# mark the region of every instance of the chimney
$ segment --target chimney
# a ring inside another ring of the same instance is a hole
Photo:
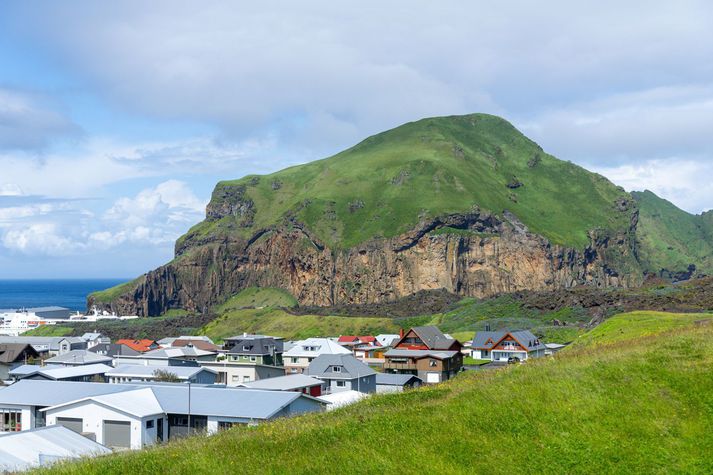
[[[404,329],[402,328],[400,328],[400,331],[399,336],[401,340],[404,336]]]

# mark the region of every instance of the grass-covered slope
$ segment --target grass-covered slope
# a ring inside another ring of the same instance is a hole
[[[629,225],[629,213],[616,211],[616,201],[630,196],[606,179],[571,163],[555,159],[501,118],[483,114],[421,119],[376,135],[333,157],[290,168],[265,176],[248,176],[239,180],[219,182],[213,194],[214,203],[239,194],[244,202],[250,202],[254,213],[249,222],[231,215],[218,220],[207,220],[192,228],[182,240],[222,234],[239,233],[247,235],[256,230],[281,223],[288,216],[295,217],[324,242],[335,247],[347,248],[374,237],[391,237],[411,229],[421,218],[468,211],[476,206],[499,215],[508,209],[534,231],[556,243],[581,248],[589,243],[587,232],[595,228],[623,230]]]
[[[690,264],[694,264],[699,272],[709,274],[713,273],[713,212],[702,215],[691,215],[649,191],[632,193],[639,206],[639,222],[637,228],[637,236],[640,248],[640,256],[644,269],[655,274],[665,269],[673,273],[686,273]]]
[[[713,472],[713,378],[709,377],[713,361],[713,325],[692,325],[672,331],[608,344],[580,345],[551,359],[543,359],[497,371],[465,372],[450,383],[400,394],[374,397],[343,410],[277,421],[254,428],[240,427],[210,438],[194,438],[135,453],[127,453],[56,467],[50,472],[73,474],[114,474],[160,472],[171,466],[172,473],[393,473],[474,473],[511,474],[514,470],[535,473],[707,473]],[[625,317],[635,327],[636,319]]]

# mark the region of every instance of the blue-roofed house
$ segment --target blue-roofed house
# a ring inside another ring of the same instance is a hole
[[[406,389],[410,389],[418,387],[422,384],[422,380],[418,377],[412,374],[382,373],[376,373],[376,393],[382,393],[401,392]]]

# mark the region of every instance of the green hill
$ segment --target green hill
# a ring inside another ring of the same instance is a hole
[[[637,233],[640,249],[640,257],[645,270],[655,273],[665,269],[672,273],[685,274],[691,264],[695,265],[697,270],[707,274],[713,273],[713,211],[702,215],[691,215],[649,191],[631,193],[638,202],[640,212]]]
[[[630,333],[630,338],[613,343],[580,344],[552,359],[542,359],[496,371],[466,372],[449,383],[396,395],[376,396],[352,406],[329,413],[303,416],[254,427],[239,427],[210,438],[197,437],[139,452],[119,454],[56,467],[47,473],[87,474],[138,473],[163,470],[169,465],[174,473],[331,473],[338,469],[339,473],[511,473],[516,468],[535,473],[711,473],[713,469],[713,436],[708,428],[713,424],[713,378],[709,377],[713,361],[713,325],[683,325],[676,330],[642,336]],[[638,327],[640,316],[632,315],[611,318],[610,322],[622,322],[610,331],[616,335],[624,327]]]
[[[630,196],[603,177],[573,164],[552,157],[503,119],[483,114],[422,119],[368,138],[354,147],[329,158],[290,168],[265,176],[250,175],[238,180],[220,182],[213,191],[212,204],[239,197],[249,210],[239,216],[232,214],[216,220],[209,219],[192,228],[177,244],[180,248],[185,240],[198,240],[207,235],[242,233],[246,236],[252,231],[281,223],[287,218],[294,217],[330,246],[348,248],[375,237],[392,237],[412,229],[423,218],[467,211],[476,206],[497,214],[509,210],[534,231],[548,238],[554,243],[582,248],[589,244],[588,231],[596,228],[622,230],[628,227],[629,214],[614,212],[617,200],[628,200]]]

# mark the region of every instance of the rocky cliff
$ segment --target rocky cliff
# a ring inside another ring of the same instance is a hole
[[[532,233],[514,216],[506,212],[502,218],[476,209],[466,214],[456,214],[424,221],[411,231],[390,239],[373,239],[353,248],[341,250],[328,247],[298,223],[258,231],[248,238],[218,239],[202,238],[199,242],[183,241],[173,262],[150,272],[132,291],[103,306],[122,314],[159,315],[172,307],[200,312],[249,286],[285,288],[304,305],[329,306],[343,304],[359,304],[395,300],[423,290],[442,289],[463,296],[484,297],[521,290],[552,290],[584,285],[626,287],[640,284],[640,272],[621,272],[635,263],[635,248],[631,232],[610,236],[591,233],[590,245],[581,250],[554,245],[541,236]],[[631,211],[632,233],[636,223],[636,211]]]

